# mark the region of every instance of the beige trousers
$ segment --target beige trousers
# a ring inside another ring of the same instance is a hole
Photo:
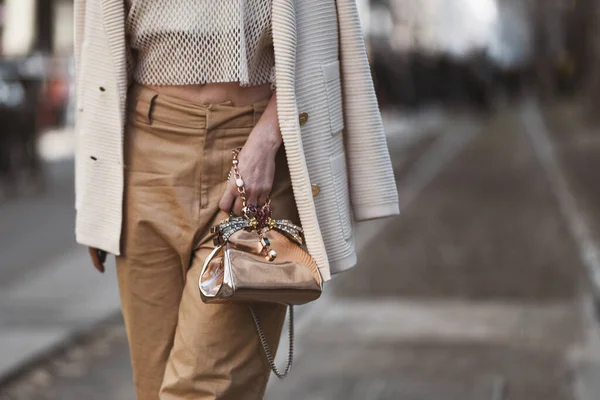
[[[159,94],[136,85],[131,91],[125,142],[126,181],[124,210],[123,255],[117,258],[118,277],[123,313],[129,341],[137,396],[142,400],[169,399],[185,399],[254,400],[263,398],[270,371],[257,335],[248,307],[244,305],[206,305],[201,300],[198,287],[199,274],[204,260],[213,247],[210,228],[228,215],[218,209],[218,203],[226,187],[226,179],[231,163],[231,150],[243,145],[267,104],[266,100],[252,106],[235,107],[228,103],[213,105],[199,105]],[[277,155],[277,170],[273,190],[271,194],[274,217],[290,219],[299,223],[283,147]],[[280,305],[256,305],[270,345],[274,349],[278,343],[285,316],[285,307]]]

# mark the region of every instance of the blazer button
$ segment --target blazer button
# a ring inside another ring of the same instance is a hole
[[[317,197],[320,193],[321,189],[319,185],[315,184],[311,184],[312,192],[313,197]]]
[[[308,113],[305,112],[301,112],[299,115],[299,122],[301,126],[305,125],[307,122],[309,117]]]

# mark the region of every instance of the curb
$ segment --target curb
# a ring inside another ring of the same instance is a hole
[[[46,349],[20,364],[12,370],[0,377],[0,400],[14,400],[13,393],[26,386],[29,390],[33,390],[45,384],[49,379],[59,374],[62,368],[66,365],[80,360],[82,353],[90,349],[100,341],[113,341],[123,338],[125,334],[121,312],[117,311],[109,316],[86,328],[74,332],[66,337],[57,344]]]

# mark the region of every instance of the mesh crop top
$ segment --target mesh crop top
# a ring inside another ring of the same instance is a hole
[[[271,23],[271,0],[126,0],[128,10],[126,24],[129,45],[134,61],[133,77],[137,83],[152,85],[185,85],[224,82],[238,82],[244,87],[274,82],[274,60]]]

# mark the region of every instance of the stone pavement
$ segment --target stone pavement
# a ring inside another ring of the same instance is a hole
[[[590,400],[600,398],[597,383],[600,377],[594,367],[600,353],[595,320],[589,306],[587,276],[589,265],[569,213],[565,211],[528,130],[540,128],[527,123],[529,114],[538,110],[506,109],[488,118],[457,114],[417,136],[393,133],[389,136],[404,213],[397,218],[361,224],[356,234],[359,251],[359,267],[334,279],[321,301],[298,310],[296,360],[290,377],[283,381],[271,380],[267,400],[398,400]],[[12,381],[0,396],[4,400],[134,399],[126,340],[119,318],[97,327],[96,334],[81,339],[72,346]],[[566,188],[577,201],[584,193]],[[591,211],[584,210],[587,219],[600,222]],[[285,354],[286,341],[282,341],[280,356]],[[576,178],[566,173],[569,182]],[[553,129],[558,123],[547,123]]]
[[[584,108],[573,102],[562,102],[543,109],[543,120],[538,122],[550,127],[548,131],[550,140],[553,145],[555,156],[563,172],[563,182],[557,182],[555,176],[553,184],[555,191],[568,190],[576,200],[568,199],[563,199],[563,212],[580,215],[574,215],[576,221],[580,226],[571,227],[575,236],[579,236],[583,244],[590,247],[587,263],[594,287],[594,294],[600,302],[600,255],[592,251],[593,244],[600,240],[600,188],[596,174],[600,169],[600,158],[598,154],[600,147],[600,130],[595,122],[590,121],[590,117]],[[575,204],[568,204],[571,200]]]
[[[518,113],[508,110],[489,120],[456,157],[448,162],[398,219],[381,228],[359,255],[360,266],[334,283],[328,310],[314,317],[302,335],[302,350],[293,375],[286,381],[272,385],[268,399],[475,399],[567,400],[573,398],[573,374],[578,368],[571,355],[586,341],[587,315],[583,313],[581,279],[584,271],[577,248],[562,216]],[[450,147],[447,143],[431,157],[435,144],[429,145],[419,159],[400,171],[399,189],[403,198],[413,189],[404,182],[417,183],[430,164],[420,164],[420,160],[443,158]],[[467,127],[460,129],[449,127],[445,135],[470,135]]]
[[[113,268],[109,268],[106,276],[100,276],[90,265],[86,250],[74,242],[74,213],[73,162],[66,160],[46,164],[47,191],[39,195],[10,200],[0,204],[0,351],[0,382],[28,363],[67,341],[77,333],[118,311],[119,303]]]

